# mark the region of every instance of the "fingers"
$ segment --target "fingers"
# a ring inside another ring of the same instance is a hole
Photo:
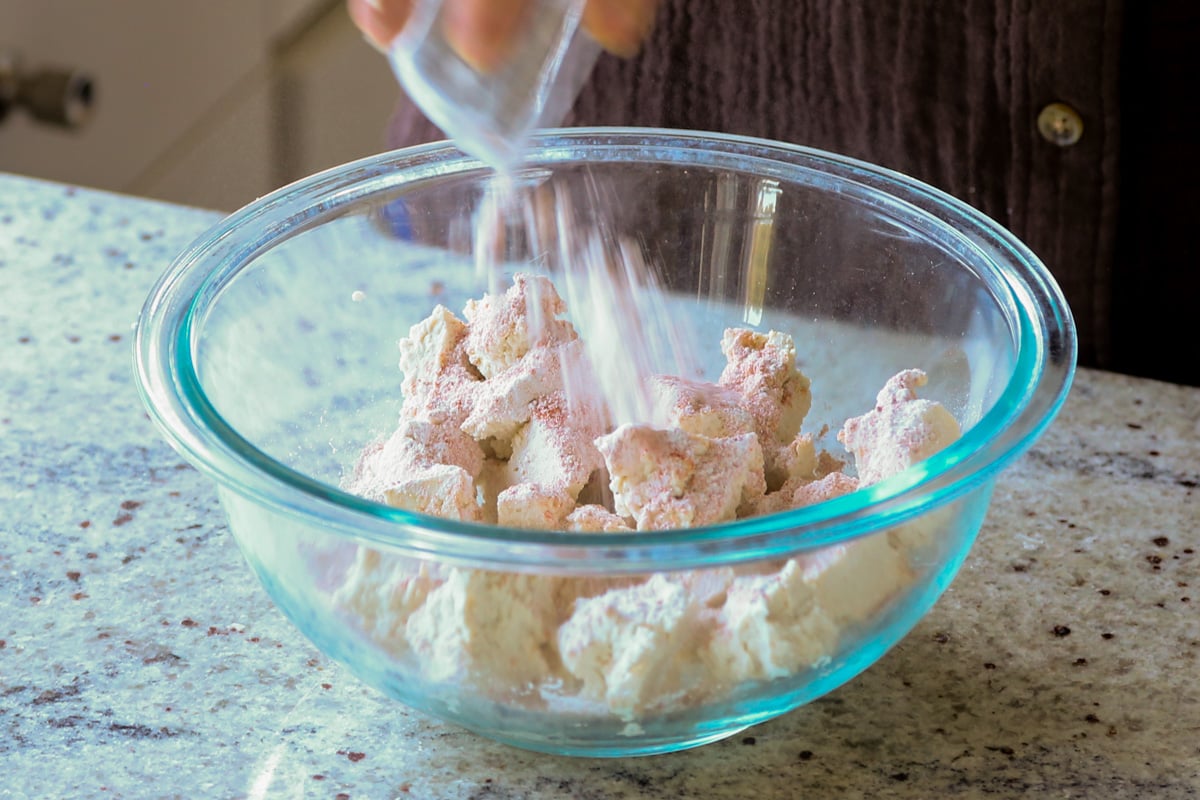
[[[476,69],[485,72],[493,70],[502,63],[516,45],[519,32],[530,9],[532,0],[445,0],[443,10],[444,34],[448,42],[462,58]],[[659,0],[588,0],[583,15],[583,26],[602,47],[619,56],[628,57],[636,54],[652,27]],[[397,36],[409,18],[414,0],[347,0],[348,11],[355,24],[374,45],[383,49]]]
[[[347,5],[350,16],[354,23],[377,48],[384,49],[399,33],[406,23],[411,11],[412,0],[347,0]]]
[[[511,52],[530,6],[530,0],[446,0],[443,9],[444,34],[451,47],[470,65],[481,72],[488,72],[499,66]]]
[[[652,28],[657,7],[657,0],[588,0],[583,16],[583,27],[605,49],[619,56],[630,57],[636,54]]]

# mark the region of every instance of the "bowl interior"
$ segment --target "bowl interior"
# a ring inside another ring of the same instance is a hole
[[[734,153],[624,147],[583,147],[568,152],[542,151],[521,179],[526,187],[553,185],[561,192],[597,191],[608,198],[609,227],[639,240],[671,295],[663,314],[692,341],[710,380],[721,368],[720,337],[727,326],[782,330],[795,337],[800,365],[813,382],[814,405],[805,429],[817,432],[829,427],[822,443],[836,453],[844,452],[833,437],[845,418],[868,410],[886,379],[901,369],[918,366],[930,375],[926,395],[945,404],[967,429],[980,425],[1004,394],[1018,362],[1022,332],[1018,304],[994,253],[964,232],[852,175],[832,175],[818,163],[788,163]],[[187,332],[190,357],[211,410],[253,447],[289,469],[336,488],[366,443],[393,430],[401,397],[397,342],[438,303],[460,314],[465,302],[488,288],[470,255],[475,219],[492,176],[449,150],[444,158],[362,182],[357,194],[313,208],[228,258],[193,302]],[[516,228],[509,231],[504,255],[510,271],[544,262],[546,253]]]

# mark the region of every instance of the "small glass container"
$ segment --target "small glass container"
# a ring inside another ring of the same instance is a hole
[[[387,50],[394,73],[414,103],[464,151],[502,171],[519,161],[526,138],[533,129],[558,126],[575,100],[601,49],[580,27],[585,0],[533,0],[526,9],[517,37],[500,63],[485,71],[467,62],[450,45],[445,34],[443,0],[417,0],[409,21]]]

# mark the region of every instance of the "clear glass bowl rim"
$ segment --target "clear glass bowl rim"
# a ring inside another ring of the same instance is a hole
[[[904,522],[980,487],[1028,447],[1054,418],[1069,391],[1077,353],[1075,327],[1062,291],[1041,261],[1018,239],[987,216],[939,190],[886,168],[816,149],[749,137],[695,131],[631,128],[574,128],[545,131],[531,137],[527,161],[538,166],[573,164],[599,156],[611,159],[739,168],[757,174],[826,176],[830,185],[853,185],[934,225],[950,226],[1009,295],[998,300],[1009,308],[1017,350],[1013,375],[993,407],[955,444],[897,476],[835,500],[782,513],[706,527],[626,534],[530,531],[442,519],[370,502],[294,471],[254,447],[225,422],[204,394],[194,365],[197,321],[239,270],[281,238],[341,215],[356,204],[409,183],[484,169],[446,141],[393,151],[341,165],[290,184],[245,206],[211,227],[175,259],[152,289],[138,318],[134,350],[136,383],[151,417],[170,443],[188,461],[222,485],[265,507],[344,537],[410,555],[468,566],[575,574],[610,574],[705,567],[775,558],[832,545]]]

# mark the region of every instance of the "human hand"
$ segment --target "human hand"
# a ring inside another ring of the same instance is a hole
[[[499,65],[508,54],[519,30],[522,16],[528,11],[532,0],[444,0],[444,22],[446,39],[465,61],[481,71],[488,71]],[[615,54],[627,57],[635,54],[652,27],[658,0],[588,0],[583,15],[582,26],[603,48]],[[403,28],[409,16],[415,0],[346,0],[350,16],[367,38],[381,48],[387,46]]]

